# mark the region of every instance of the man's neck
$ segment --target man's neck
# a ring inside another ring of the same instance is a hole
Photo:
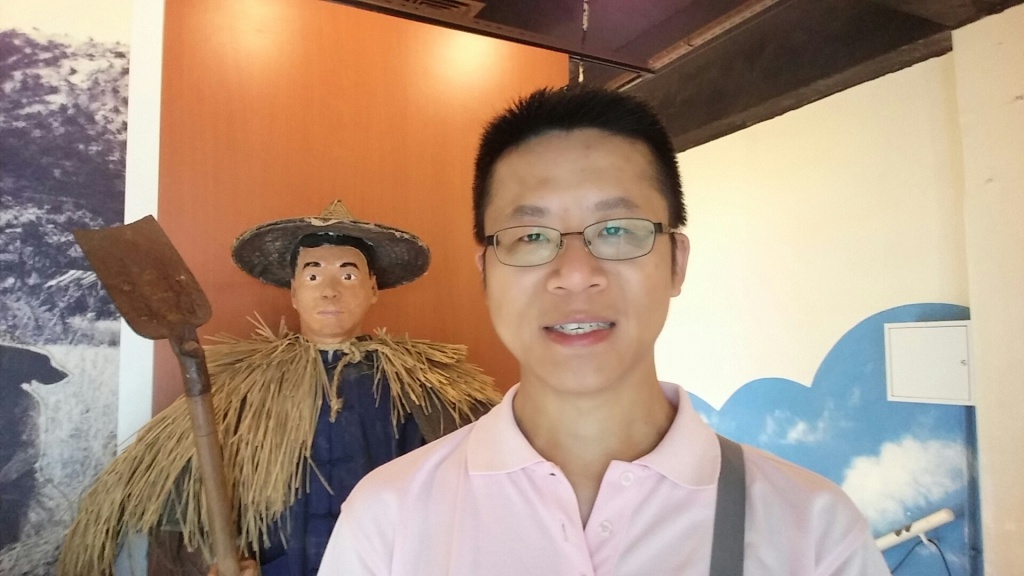
[[[521,383],[513,403],[517,424],[530,444],[545,458],[559,466],[575,490],[583,523],[587,521],[597,495],[597,490],[610,463],[614,460],[629,462],[641,457],[653,450],[665,435],[675,416],[675,408],[666,398],[652,371],[650,375],[629,385],[620,385],[590,392],[567,391],[526,381]]]

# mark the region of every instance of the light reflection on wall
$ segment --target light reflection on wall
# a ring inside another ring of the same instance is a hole
[[[236,67],[242,65],[242,70],[236,70],[247,76],[272,76],[268,69],[275,70],[287,64],[290,55],[302,42],[302,20],[295,17],[296,11],[290,8],[290,3],[273,0],[250,0],[246,2],[214,2],[193,9],[210,11],[210,17],[201,21],[208,26],[212,24],[206,35],[207,41],[218,49],[212,51]]]
[[[433,47],[437,78],[445,83],[456,87],[468,82],[472,84],[485,83],[501,72],[500,46],[502,41],[468,33],[458,32],[451,32],[438,36],[437,42]]]

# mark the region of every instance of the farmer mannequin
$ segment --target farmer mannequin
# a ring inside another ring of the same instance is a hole
[[[354,485],[369,471],[471,421],[501,399],[486,376],[466,362],[464,347],[362,333],[362,321],[382,290],[406,284],[423,275],[429,264],[429,249],[414,235],[387,226],[354,220],[337,200],[319,216],[281,220],[258,225],[239,236],[233,248],[233,259],[241,269],[264,282],[290,289],[291,302],[300,317],[300,333],[274,332],[260,322],[251,339],[224,338],[206,349],[216,417],[220,425],[225,465],[238,518],[242,553],[259,559],[263,576],[315,574],[341,505]],[[119,539],[130,533],[151,533],[157,528],[180,530],[185,548],[209,550],[209,538],[201,518],[202,501],[186,407],[181,398],[142,429],[136,441],[107,468],[81,502],[79,514],[65,542],[59,568],[61,574],[110,574]],[[192,566],[204,574],[206,563],[193,558]]]

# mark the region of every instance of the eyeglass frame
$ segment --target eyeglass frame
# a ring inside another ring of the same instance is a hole
[[[544,226],[518,225],[504,228],[484,237],[484,247],[494,247],[495,256],[501,264],[512,267],[527,268],[545,265],[555,260],[564,247],[566,236],[580,235],[587,252],[597,259],[607,261],[626,261],[644,257],[652,252],[658,234],[670,234],[674,232],[665,230],[663,222],[655,222],[646,218],[630,217],[623,218],[612,218],[592,223],[580,231],[568,232],[563,232],[555,228]],[[600,257],[591,250],[591,244],[586,237],[586,230],[598,225],[619,220],[625,220],[644,221],[652,225],[654,229],[651,245],[645,253],[620,259]],[[517,228],[528,228],[550,230],[558,234],[559,241],[558,246],[549,260],[535,264],[523,265],[505,263],[498,254],[496,239],[497,235],[505,231]]]

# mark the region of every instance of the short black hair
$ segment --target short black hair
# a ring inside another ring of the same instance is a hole
[[[328,233],[315,233],[302,236],[293,248],[290,255],[289,264],[293,278],[295,274],[299,253],[302,248],[315,248],[323,246],[345,246],[355,248],[361,252],[366,260],[371,275],[375,275],[375,260],[373,248],[368,242],[358,237]]]
[[[575,86],[563,89],[543,88],[519,100],[489,123],[482,134],[475,163],[473,190],[474,234],[477,243],[482,245],[484,241],[484,212],[489,202],[491,182],[495,166],[504,153],[536,137],[550,132],[592,128],[637,141],[646,145],[652,155],[659,189],[666,201],[669,213],[668,230],[674,230],[686,224],[686,212],[675,150],[666,129],[657,115],[649,105],[635,97],[616,91],[601,88]]]

